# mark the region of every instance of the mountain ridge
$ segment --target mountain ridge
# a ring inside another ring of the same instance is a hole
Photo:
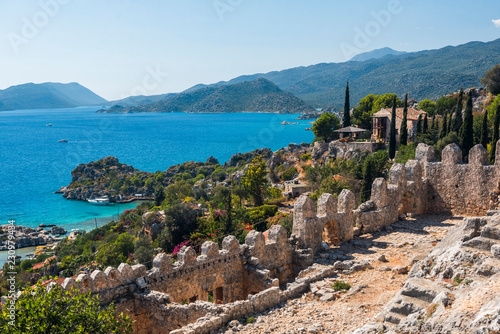
[[[485,72],[496,64],[500,63],[500,39],[488,42],[473,41],[456,46],[447,46],[439,49],[419,51],[364,61],[351,61],[340,63],[322,63],[313,65],[296,67],[279,71],[239,76],[228,81],[223,81],[208,85],[196,85],[185,91],[191,91],[205,87],[219,86],[251,80],[262,77],[274,82],[280,88],[290,92],[315,107],[333,106],[339,108],[343,106],[346,81],[350,81],[351,93],[351,104],[356,103],[362,98],[371,93],[375,94],[394,93],[400,96],[410,92],[410,97],[418,100],[428,98],[435,99],[451,91],[455,91],[463,87],[480,86],[480,78],[484,76]]]
[[[119,105],[114,106],[109,109],[102,109],[97,112],[104,113],[125,113],[148,112],[176,112],[199,113],[219,113],[242,112],[297,113],[306,113],[313,112],[314,109],[292,94],[284,91],[267,79],[259,78],[252,81],[247,81],[230,85],[225,85],[218,87],[207,87],[189,92],[184,92],[172,97],[150,104],[130,107],[126,107]]]
[[[30,83],[12,86],[0,91],[0,110],[27,109],[39,109],[68,108],[103,104],[108,101],[99,96],[87,88],[75,82],[65,83],[46,82],[38,84]]]

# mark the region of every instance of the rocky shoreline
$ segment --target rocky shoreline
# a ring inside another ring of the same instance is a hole
[[[4,251],[9,250],[9,246],[8,239],[4,237],[7,236],[8,230],[12,231],[12,235],[14,236],[14,243],[15,249],[38,246],[44,246],[59,241],[56,235],[63,235],[68,233],[63,227],[53,225],[50,231],[44,229],[45,224],[35,229],[22,226],[14,226],[13,230],[11,225],[4,225],[0,226],[0,251]]]

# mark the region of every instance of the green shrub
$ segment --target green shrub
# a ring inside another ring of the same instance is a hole
[[[348,283],[341,281],[335,281],[332,285],[332,289],[336,291],[346,291],[350,289],[351,287],[352,286]]]
[[[246,324],[250,324],[255,322],[255,317],[248,317],[246,320]]]
[[[408,160],[412,160],[415,159],[416,144],[412,142],[412,144],[405,146],[400,146],[395,158],[395,162],[405,164]]]
[[[294,179],[293,178],[297,173],[298,172],[296,168],[294,167],[290,167],[283,172],[281,176],[282,180],[286,181],[290,180]]]
[[[303,161],[307,161],[312,159],[312,154],[310,153],[306,153],[304,154],[299,158]]]

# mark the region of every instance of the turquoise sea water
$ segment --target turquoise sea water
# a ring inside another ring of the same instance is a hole
[[[102,224],[126,209],[135,207],[137,203],[99,207],[80,201],[70,201],[53,192],[71,182],[71,171],[80,163],[86,163],[108,156],[115,156],[122,162],[143,170],[153,172],[166,170],[170,165],[192,160],[204,161],[212,155],[222,164],[236,153],[266,147],[276,150],[291,143],[312,142],[313,136],[312,131],[305,131],[308,121],[300,121],[300,125],[280,125],[281,121],[296,122],[296,115],[257,114],[253,113],[213,114],[157,113],[131,114],[95,114],[96,106],[68,109],[7,111],[0,112],[0,224],[7,224],[9,219],[14,219],[17,225],[36,227],[41,223],[61,225],[68,230],[79,228],[88,230],[95,226],[95,217]],[[69,142],[60,143],[63,138]]]

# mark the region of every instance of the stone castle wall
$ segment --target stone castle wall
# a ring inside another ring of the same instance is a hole
[[[98,295],[103,305],[113,302],[133,317],[135,332],[140,333],[167,333],[202,318],[209,328],[216,326],[218,322],[225,322],[273,305],[296,295],[304,287],[296,282],[281,291],[278,286],[294,279],[299,271],[312,263],[314,254],[321,248],[323,242],[336,244],[352,239],[356,235],[377,230],[396,221],[403,215],[416,215],[428,213],[481,214],[498,207],[500,162],[493,166],[487,165],[487,151],[479,144],[469,152],[469,164],[463,164],[460,149],[454,144],[448,146],[442,151],[442,162],[435,162],[433,148],[420,143],[416,152],[416,160],[411,160],[404,164],[393,164],[387,180],[380,178],[373,181],[371,199],[356,208],[355,196],[350,190],[343,190],[336,200],[331,194],[322,194],[316,203],[304,194],[295,203],[292,237],[288,239],[286,230],[280,225],[273,226],[268,233],[268,241],[261,232],[252,231],[247,235],[245,243],[241,246],[233,235],[224,239],[221,251],[216,243],[204,242],[199,257],[191,247],[184,247],[177,256],[177,262],[173,263],[171,258],[165,254],[156,255],[151,271],[143,265],[122,264],[117,268],[108,267],[104,272],[97,270],[90,275],[80,274],[76,280],[68,277],[61,286],[66,290],[78,284],[85,290]],[[225,315],[208,320],[202,317],[213,312]],[[214,304],[202,302],[208,300],[213,297]],[[497,147],[497,156],[500,156],[500,141]]]

